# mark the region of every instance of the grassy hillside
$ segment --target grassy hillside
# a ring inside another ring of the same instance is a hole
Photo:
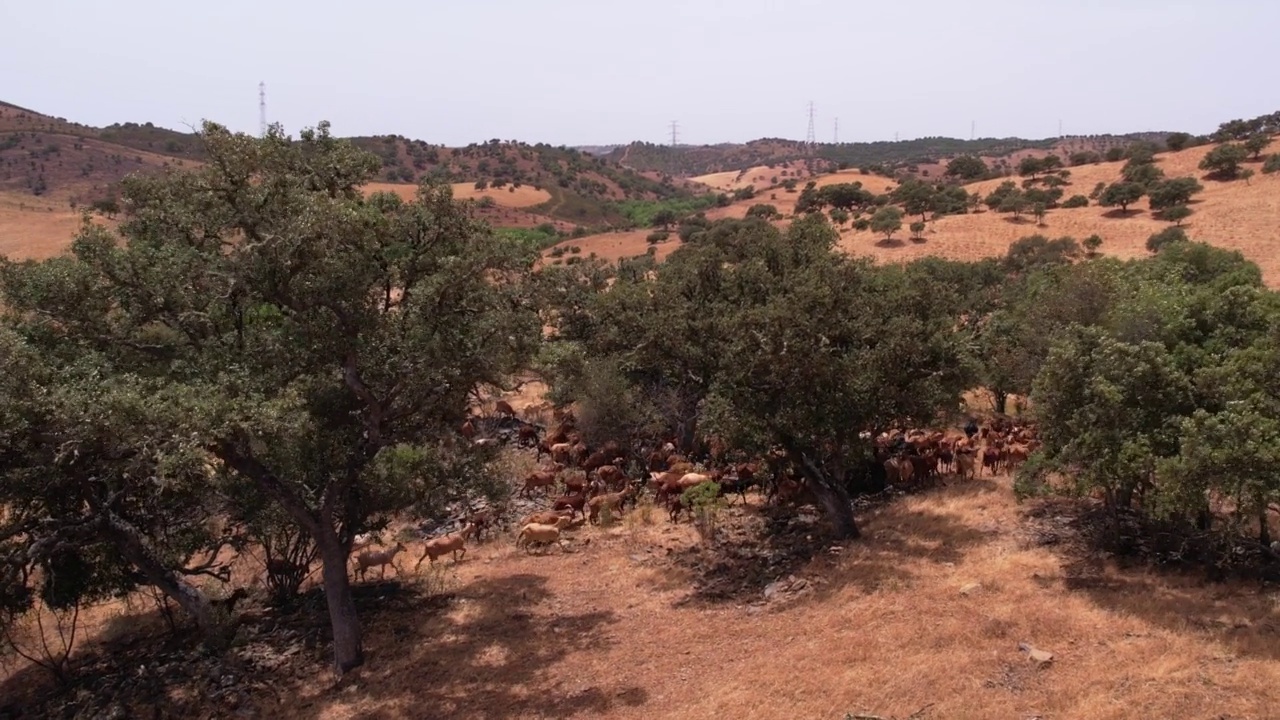
[[[931,218],[920,240],[909,240],[908,224],[919,217],[907,218],[891,243],[883,242],[883,235],[845,225],[841,230],[841,247],[852,254],[869,256],[884,262],[899,262],[930,255],[961,259],[1002,256],[1016,239],[1037,234],[1054,238],[1068,235],[1079,241],[1095,233],[1103,238],[1102,254],[1126,258],[1148,255],[1145,245],[1148,236],[1173,225],[1152,215],[1145,197],[1122,215],[1091,201],[1088,207],[1050,209],[1041,226],[1025,213],[1020,219],[982,207],[978,212]],[[1210,178],[1197,166],[1212,145],[1156,155],[1156,164],[1167,178],[1193,176],[1205,187],[1191,202],[1192,216],[1182,224],[1190,238],[1239,251],[1261,267],[1266,283],[1280,288],[1280,239],[1275,232],[1280,223],[1280,174],[1258,174],[1250,180],[1223,181]],[[585,253],[613,259],[647,252],[647,232],[609,233],[572,240]],[[1102,162],[1070,168],[1070,178],[1063,188],[1065,197],[1090,194],[1099,183],[1111,184],[1121,179],[1122,162]],[[786,218],[794,213],[799,193],[774,188],[752,198],[706,212],[708,219],[742,218],[753,204],[772,204]],[[860,182],[870,193],[887,193],[897,186],[893,180],[852,170],[815,177],[816,186]],[[986,196],[1008,178],[1000,178],[966,185],[966,190]],[[675,233],[657,247],[658,258],[664,257],[681,244]],[[1244,166],[1257,170],[1261,161],[1250,160]]]

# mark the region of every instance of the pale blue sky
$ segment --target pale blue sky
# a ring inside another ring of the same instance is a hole
[[[136,120],[176,128],[208,118],[253,133],[258,128],[257,82],[266,81],[269,118],[292,132],[327,118],[341,135],[395,133],[453,146],[494,137],[574,145],[669,140],[669,121],[679,120],[681,142],[710,143],[769,137],[805,138],[808,100],[816,102],[818,140],[830,141],[835,116],[844,142],[940,135],[967,137],[973,120],[979,136],[1055,136],[1060,118],[1066,134],[1164,130],[1210,131],[1221,121],[1280,110],[1279,3],[1268,0],[882,0],[649,0],[621,3],[602,0],[371,0],[366,2],[238,0],[202,3],[149,0],[0,0],[0,100],[94,125]]]

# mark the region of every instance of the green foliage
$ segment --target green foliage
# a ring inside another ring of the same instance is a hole
[[[514,244],[531,252],[540,252],[560,242],[562,238],[555,230],[553,225],[544,224],[533,228],[494,228],[493,233],[496,237]]]
[[[667,224],[674,224],[681,218],[715,206],[717,198],[707,195],[690,198],[683,198],[659,201],[632,200],[620,202],[615,205],[616,210],[636,227],[654,227],[659,220],[667,220]]]
[[[891,239],[893,234],[902,228],[903,212],[895,206],[885,206],[876,211],[869,221],[869,229],[877,233],[883,233],[887,239]]]
[[[1098,182],[1088,196],[1092,200],[1098,200],[1107,187],[1107,183],[1103,182]]]
[[[1132,160],[1122,168],[1121,175],[1125,182],[1133,183],[1148,187],[1159,182],[1164,176],[1163,171],[1153,163],[1149,162],[1143,163],[1136,163]]]
[[[840,208],[834,208],[829,212],[829,216],[833,222],[838,226],[842,226],[849,221],[851,216],[848,211]]]
[[[121,211],[120,205],[116,199],[112,198],[105,198],[93,201],[90,205],[91,210],[112,218]]]
[[[1177,226],[1173,227],[1168,227],[1150,236],[1146,242],[1146,247],[1151,253],[1156,253],[1166,246],[1176,243],[1185,243],[1189,240],[1184,230]]]
[[[1161,219],[1172,222],[1176,225],[1180,226],[1182,222],[1192,214],[1192,210],[1188,207],[1184,205],[1177,205],[1166,208],[1160,212]]]
[[[963,181],[971,181],[983,179],[988,175],[989,170],[985,162],[979,158],[971,155],[963,155],[950,160],[946,166],[945,175],[949,177],[956,177]]]
[[[412,203],[386,192],[364,197],[360,188],[379,171],[380,161],[331,136],[325,123],[292,141],[275,128],[260,140],[206,122],[202,134],[209,162],[194,171],[127,179],[122,190],[128,216],[117,231],[87,225],[64,258],[0,266],[11,352],[41,360],[26,363],[26,389],[14,387],[0,405],[17,409],[22,445],[9,444],[0,503],[20,510],[33,544],[76,532],[79,545],[108,559],[89,563],[96,582],[116,590],[138,582],[156,585],[204,623],[212,618],[207,600],[174,570],[221,541],[207,522],[211,512],[239,518],[266,500],[315,541],[323,560],[339,670],[356,667],[364,659],[346,569],[351,537],[390,512],[433,514],[481,480],[472,454],[443,444],[466,414],[470,391],[526,367],[542,335],[527,283],[533,256],[490,232],[444,187],[424,186]],[[388,463],[405,448],[414,462]]]
[[[1234,179],[1238,176],[1240,165],[1247,159],[1249,152],[1243,145],[1227,143],[1215,147],[1204,156],[1199,165],[1200,169],[1208,171],[1218,178],[1227,180]]]
[[[776,207],[771,204],[756,204],[748,208],[745,216],[749,218],[759,218],[765,220],[771,220],[782,217]]]
[[[669,239],[670,233],[666,231],[656,231],[649,234],[646,238],[646,242],[651,245],[667,241]]]
[[[920,239],[926,227],[925,223],[921,221],[915,221],[910,224],[909,229],[913,238]]]
[[[860,232],[871,230],[871,221],[867,218],[859,218],[852,223],[853,229]]]
[[[1260,158],[1263,151],[1270,145],[1272,141],[1270,136],[1264,133],[1259,133],[1249,137],[1243,144],[1244,149],[1256,160]]]
[[[1193,195],[1202,191],[1204,187],[1193,177],[1183,177],[1166,180],[1155,184],[1148,188],[1148,194],[1150,207],[1154,212],[1177,206],[1182,206],[1189,203]]]
[[[1130,182],[1118,182],[1107,186],[1098,200],[1099,204],[1105,207],[1120,207],[1122,212],[1126,212],[1128,206],[1141,198],[1147,192],[1141,184]]]
[[[1073,238],[1066,236],[1052,240],[1042,235],[1032,235],[1020,239],[1011,244],[1004,260],[1004,265],[1009,273],[1023,273],[1038,267],[1071,263],[1079,254],[1080,247]]]
[[[1072,166],[1079,166],[1097,163],[1102,159],[1098,153],[1090,151],[1082,151],[1073,153],[1069,157],[1069,164]]]
[[[1093,234],[1084,239],[1081,244],[1085,248],[1086,252],[1089,257],[1094,257],[1098,254],[1099,248],[1103,245],[1103,240],[1101,236],[1097,234]]]
[[[1125,158],[1125,149],[1118,147],[1112,147],[1107,149],[1104,155],[1104,159],[1109,162],[1115,162]]]
[[[1176,132],[1169,134],[1166,138],[1166,146],[1169,151],[1180,151],[1188,147],[1192,139],[1190,134],[1183,132]]]
[[[1270,174],[1280,172],[1280,154],[1271,154],[1264,162],[1261,169],[1264,174]]]
[[[1062,203],[1062,208],[1067,209],[1081,208],[1088,207],[1089,203],[1088,198],[1083,195],[1074,195]]]

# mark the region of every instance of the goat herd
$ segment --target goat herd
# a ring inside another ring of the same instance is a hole
[[[516,495],[532,500],[537,494],[549,501],[545,508],[521,518],[515,543],[526,550],[557,545],[564,530],[618,515],[635,506],[644,492],[652,493],[652,505],[666,509],[672,523],[690,511],[688,490],[712,482],[720,497],[740,497],[745,503],[747,491],[755,487],[768,503],[813,504],[815,497],[784,451],[753,458],[744,457],[713,437],[700,445],[695,455],[677,453],[675,438],[658,440],[636,452],[611,441],[594,448],[586,443],[571,411],[555,413],[555,425],[543,436],[539,426],[518,420],[508,402],[497,402],[497,418],[516,422],[515,430],[504,437],[536,452],[537,462],[548,461],[524,477]],[[981,427],[971,419],[962,430],[893,429],[878,433],[864,432],[859,436],[874,447],[874,458],[867,466],[883,485],[909,486],[948,474],[964,480],[984,473],[1013,472],[1039,444],[1033,427],[998,418]],[[506,512],[491,508],[466,514],[461,529],[426,541],[416,567],[429,558],[431,562],[450,554],[456,562],[466,555],[466,539],[507,527]],[[391,549],[365,551],[355,557],[359,579],[372,567],[384,569],[405,546],[401,542]],[[461,428],[461,436],[475,445],[497,445],[505,440],[494,437],[481,437],[482,418],[469,419]],[[360,550],[375,541],[371,536],[358,536],[354,545]]]

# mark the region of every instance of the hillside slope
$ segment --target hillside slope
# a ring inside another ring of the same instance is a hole
[[[1150,235],[1172,224],[1152,217],[1145,198],[1130,208],[1131,214],[1119,218],[1109,209],[1092,204],[1086,208],[1050,210],[1042,227],[1027,217],[1016,223],[1010,215],[987,211],[931,219],[921,241],[909,241],[906,224],[917,218],[904,218],[904,226],[892,243],[883,243],[883,237],[869,231],[842,230],[840,246],[852,254],[870,256],[881,262],[899,262],[930,255],[961,259],[1003,256],[1012,242],[1029,235],[1070,236],[1080,240],[1096,233],[1103,238],[1102,254],[1125,258],[1147,255],[1145,244]],[[1197,177],[1206,189],[1192,200],[1193,215],[1182,224],[1191,238],[1238,251],[1260,266],[1266,283],[1280,288],[1280,175],[1257,175],[1251,180],[1220,181],[1207,178],[1197,166],[1211,145],[1156,155],[1156,162],[1168,178],[1190,176]],[[634,233],[641,241],[620,244],[618,233],[584,237],[562,245],[580,246],[582,254],[594,253],[608,259],[644,253],[643,233]],[[1073,167],[1065,194],[1089,194],[1096,184],[1119,181],[1123,161]],[[797,195],[773,188],[750,199],[706,213],[708,218],[743,217],[751,204],[772,203],[783,215],[793,214]],[[881,177],[847,171],[814,178],[819,186],[840,182],[861,182],[868,190],[881,194],[896,184]],[[985,195],[1006,179],[1002,178],[967,185],[967,190]],[[680,245],[675,235],[659,246],[659,257],[664,257]],[[1256,169],[1259,164],[1251,161],[1246,166]]]

